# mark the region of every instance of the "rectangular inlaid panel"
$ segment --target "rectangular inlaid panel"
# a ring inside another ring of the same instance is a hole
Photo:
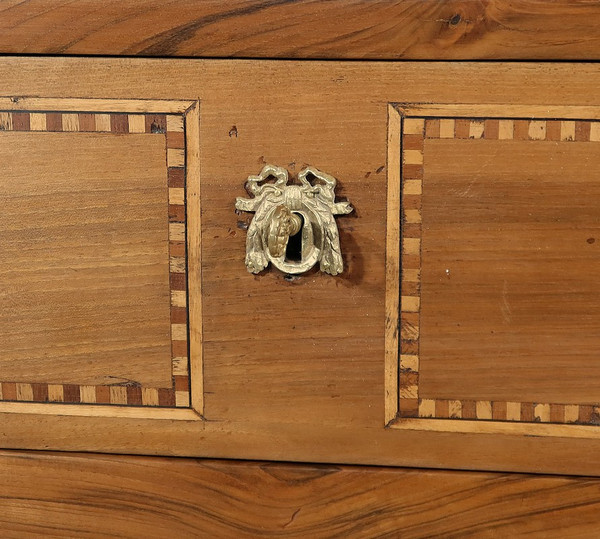
[[[595,424],[600,424],[600,357],[596,339],[600,333],[600,275],[598,271],[600,236],[600,122],[584,120],[438,117],[404,117],[401,135],[401,201],[399,418],[424,418]]]
[[[0,214],[0,275],[0,400],[5,401],[78,403],[174,407],[189,407],[188,326],[186,249],[185,158],[185,114],[126,111],[116,111],[0,110],[0,199],[3,205]],[[57,106],[55,99],[45,104]]]

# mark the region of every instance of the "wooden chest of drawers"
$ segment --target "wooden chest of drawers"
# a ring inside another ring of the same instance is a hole
[[[119,1],[0,0],[0,158],[3,174],[0,184],[0,536],[145,536],[369,536],[399,533],[404,537],[538,534],[597,535],[597,479],[346,466],[340,463],[598,475],[593,455],[599,444],[598,352],[600,340],[598,277],[600,121],[597,99],[599,5],[586,1],[424,0],[347,1]],[[114,453],[247,459],[239,462],[118,455]],[[255,463],[247,458],[329,464]]]

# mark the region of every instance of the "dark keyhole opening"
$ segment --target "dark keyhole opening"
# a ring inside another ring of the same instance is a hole
[[[297,214],[301,221],[301,224],[299,232],[289,237],[288,244],[287,242],[286,252],[285,256],[286,260],[293,262],[300,262],[302,259],[302,231],[304,224],[304,219],[301,214]]]

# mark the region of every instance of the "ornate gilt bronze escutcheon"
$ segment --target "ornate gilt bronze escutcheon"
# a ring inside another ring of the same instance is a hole
[[[311,167],[307,167],[298,174],[299,185],[288,183],[288,172],[284,168],[267,164],[258,175],[248,177],[246,188],[253,198],[237,198],[235,206],[239,211],[256,212],[248,229],[245,264],[250,273],[259,273],[270,263],[287,274],[298,274],[307,271],[318,262],[321,270],[332,275],[342,273],[343,267],[338,230],[334,215],[350,213],[353,209],[349,202],[335,202],[336,178]],[[275,178],[269,183],[268,178]]]

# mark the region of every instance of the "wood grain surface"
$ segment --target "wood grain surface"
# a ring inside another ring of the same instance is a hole
[[[126,147],[121,136],[101,133],[22,132],[2,131],[0,138],[0,165],[3,171],[0,193],[3,209],[0,213],[2,292],[0,296],[0,381],[55,384],[104,385],[127,381],[153,387],[169,387],[171,383],[171,354],[169,300],[169,281],[166,203],[167,195],[164,136],[128,134]]]
[[[426,139],[424,152],[422,266],[420,357],[420,398],[432,398],[598,405],[600,388],[597,357],[600,328],[600,279],[597,274],[598,250],[596,240],[600,235],[600,143],[550,140]]]
[[[100,4],[94,0],[1,0],[0,5],[0,53],[54,54],[274,58],[435,59],[576,59],[591,60],[600,58],[600,38],[597,29],[600,19],[600,4],[585,0],[558,0],[551,2],[532,0],[337,0],[329,1],[299,0],[236,0],[232,1],[206,0],[199,2],[149,0],[107,0]]]
[[[600,531],[597,515],[600,508],[600,479],[398,469],[252,462],[246,463],[204,460],[88,455],[66,455],[38,452],[1,452],[0,457],[0,527],[3,538],[44,537],[227,537],[400,537],[404,538],[459,537],[596,537]]]

